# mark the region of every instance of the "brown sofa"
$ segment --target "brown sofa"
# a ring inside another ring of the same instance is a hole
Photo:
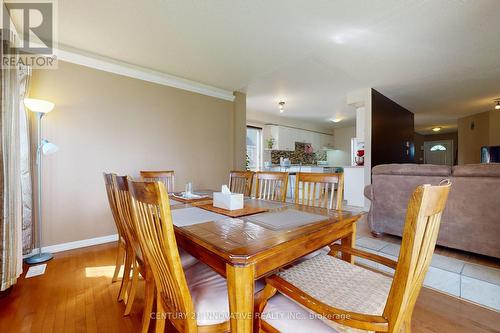
[[[437,184],[443,179],[449,178],[452,182],[452,187],[447,205],[443,215],[438,240],[438,245],[500,258],[500,163],[493,164],[475,164],[450,167],[437,165],[399,164],[389,164],[376,166],[372,170],[372,185],[365,187],[365,195],[371,202],[371,207],[368,216],[368,225],[374,233],[384,233],[401,236],[409,197],[415,187],[421,184]]]

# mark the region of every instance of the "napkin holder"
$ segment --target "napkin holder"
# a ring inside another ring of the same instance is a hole
[[[231,193],[226,185],[224,185],[221,192],[213,192],[213,206],[219,208],[227,210],[236,210],[243,209],[244,205],[244,198],[243,194],[235,193]]]

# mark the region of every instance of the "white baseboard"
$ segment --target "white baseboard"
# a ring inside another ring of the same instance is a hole
[[[75,249],[91,246],[112,242],[117,241],[118,239],[118,234],[111,235],[93,238],[64,243],[46,246],[42,248],[42,252],[56,253],[59,252]],[[38,253],[38,249],[33,249],[31,253],[23,256],[24,259]]]

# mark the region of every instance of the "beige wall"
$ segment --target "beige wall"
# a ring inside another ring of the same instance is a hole
[[[463,164],[480,163],[480,147],[489,145],[490,140],[490,113],[489,111],[458,119],[458,164]],[[471,124],[474,123],[474,129],[471,129]]]
[[[333,132],[334,134],[334,140],[335,150],[331,150],[327,151],[328,163],[329,165],[342,166],[347,166],[351,165],[351,139],[356,137],[356,127],[347,127],[343,128],[335,128]]]
[[[54,102],[57,106],[44,120],[44,137],[57,144],[61,148],[57,153],[44,158],[43,173],[43,190],[44,246],[108,235],[116,233],[106,198],[102,176],[103,171],[109,171],[136,176],[141,169],[172,169],[176,171],[176,189],[182,189],[186,181],[193,181],[195,188],[219,188],[221,184],[227,182],[228,172],[234,165],[234,142],[235,132],[232,102],[62,62],[59,62],[59,70],[34,70],[30,93],[31,97],[46,99]]]

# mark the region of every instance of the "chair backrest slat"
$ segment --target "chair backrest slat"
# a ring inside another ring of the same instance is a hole
[[[176,242],[170,207],[169,199],[165,184],[161,182],[144,182],[127,180],[131,199],[134,225],[137,232],[140,245],[149,264],[154,278],[158,294],[165,309],[171,316],[170,321],[180,331],[195,331],[197,326],[195,312],[191,296],[187,285]]]
[[[286,197],[288,182],[288,172],[255,172],[256,185],[255,195],[256,199],[271,200],[286,202]]]
[[[110,173],[103,173],[108,201],[112,214],[120,239],[126,240],[126,233],[121,219],[118,210],[117,200],[114,186],[113,179],[114,174]]]
[[[134,250],[137,257],[142,257],[142,253],[138,239],[138,235],[133,222],[133,215],[129,191],[128,186],[128,176],[123,176],[113,175],[113,180],[115,195],[117,199],[117,203],[118,213],[123,224],[126,233],[127,233],[130,244]]]
[[[296,174],[295,194],[295,203],[300,204],[331,209],[342,209],[343,199],[343,189],[344,179],[342,173],[306,173],[300,172]],[[335,185],[337,186],[335,191]]]
[[[446,180],[444,185],[437,186],[423,185],[416,188],[409,201],[403,234],[402,243],[397,266],[384,312],[384,317],[389,318],[389,332],[398,332],[404,323],[411,318],[415,303],[423,284],[424,279],[429,267],[437,240],[441,218],[451,186],[450,182]]]
[[[230,174],[229,183],[230,191],[234,193],[241,193],[245,196],[251,196],[252,191],[252,187],[254,172],[250,171],[231,171]]]
[[[171,193],[175,191],[175,174],[173,170],[168,170],[170,171],[140,171],[140,174],[143,179],[147,181],[154,181],[152,182],[160,181],[164,183],[166,187],[168,193]]]

